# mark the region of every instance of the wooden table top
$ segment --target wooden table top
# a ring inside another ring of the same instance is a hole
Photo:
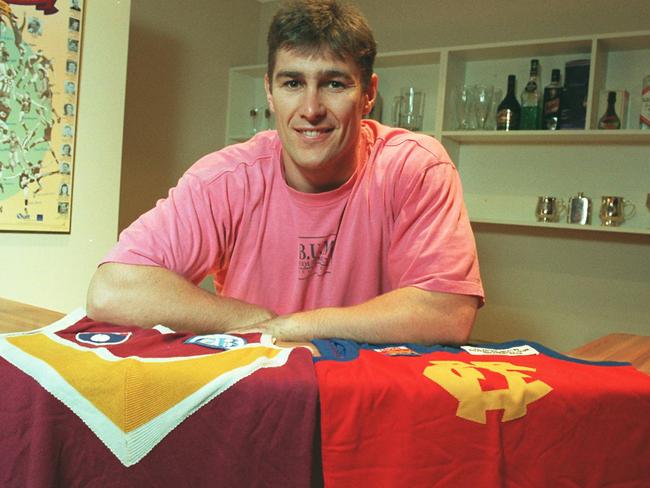
[[[565,353],[569,356],[590,361],[619,361],[628,362],[643,372],[650,374],[650,336],[644,336],[621,333],[614,333],[602,337]],[[59,312],[0,298],[0,333],[24,331],[42,327],[62,318],[64,314]],[[305,344],[279,343],[278,345],[303,345]]]
[[[646,373],[650,374],[650,337],[638,335],[622,333],[613,333],[595,340],[573,350],[566,352],[567,355],[581,359],[593,361],[620,361],[629,362],[638,369]]]
[[[42,327],[58,320],[64,316],[62,313],[34,306],[0,298],[0,333],[9,332],[26,331]]]

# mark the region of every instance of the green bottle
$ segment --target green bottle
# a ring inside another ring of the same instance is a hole
[[[538,87],[538,79],[539,61],[536,59],[531,60],[530,77],[521,97],[521,108],[522,106],[520,130],[535,130],[540,129],[541,123],[541,100],[540,91]]]

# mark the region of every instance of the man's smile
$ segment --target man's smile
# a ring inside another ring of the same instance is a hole
[[[334,130],[331,128],[296,128],[294,130],[304,137],[309,139],[313,139],[322,138]]]

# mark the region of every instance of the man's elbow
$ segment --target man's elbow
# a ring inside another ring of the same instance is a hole
[[[441,333],[440,342],[450,345],[460,345],[465,344],[469,341],[476,317],[478,306],[478,298],[472,296],[458,295],[453,297],[452,301],[448,304],[447,312],[443,315],[446,327],[439,329]]]
[[[463,307],[463,309],[459,311],[456,320],[455,332],[450,339],[452,344],[458,345],[467,344],[471,335],[476,316],[476,308],[467,307]]]
[[[110,274],[104,265],[97,269],[90,282],[87,293],[86,302],[86,313],[89,318],[97,321],[110,322],[112,319],[111,311],[115,311],[118,300],[117,295],[117,285],[111,283]]]

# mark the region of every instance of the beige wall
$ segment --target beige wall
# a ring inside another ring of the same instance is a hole
[[[120,214],[120,229],[125,227],[143,212],[152,207],[158,198],[163,197],[188,167],[201,156],[222,147],[224,141],[228,86],[228,70],[230,66],[253,64],[256,60],[259,31],[258,24],[260,4],[254,0],[193,0],[190,8],[180,8],[176,11],[161,7],[161,0],[136,0],[132,5],[124,134],[124,144]]]
[[[648,19],[650,15],[650,3],[646,0],[627,0],[623,2],[614,2],[610,0],[486,0],[482,1],[464,0],[348,0],[362,10],[374,32],[380,51],[391,51],[545,38],[648,29]],[[266,29],[279,2],[270,2],[263,5],[260,29]],[[262,41],[259,45],[258,62],[265,62],[266,47]]]
[[[121,157],[130,0],[91,0],[86,2],[82,62],[80,75],[79,100],[72,221],[70,235],[0,233],[0,296],[65,312],[84,304],[86,287],[97,261],[115,240],[118,216],[118,200]]]

